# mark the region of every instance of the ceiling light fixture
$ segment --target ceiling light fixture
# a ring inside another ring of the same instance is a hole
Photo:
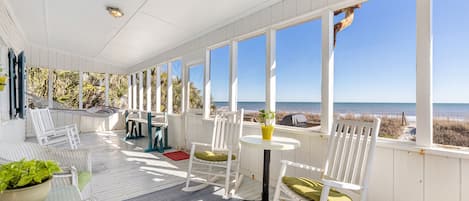
[[[119,8],[115,7],[107,6],[106,9],[109,13],[112,16],[116,18],[122,17],[124,14]]]

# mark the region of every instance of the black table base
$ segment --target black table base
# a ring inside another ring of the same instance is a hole
[[[263,182],[262,197],[262,201],[268,201],[269,199],[269,188],[270,170],[270,157],[271,151],[269,150],[264,150],[264,155],[263,174]]]

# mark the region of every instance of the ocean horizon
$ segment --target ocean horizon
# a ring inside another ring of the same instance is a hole
[[[416,112],[416,103],[378,103],[362,102],[364,103],[356,102],[340,102],[338,103],[334,103],[334,112],[344,114],[348,113],[377,114],[399,114],[403,112],[407,115],[411,116],[415,116]],[[469,103],[434,103],[433,111],[436,116],[460,117],[469,116]],[[279,112],[297,112],[320,113],[320,108],[321,104],[318,102],[276,102],[276,110]],[[244,101],[242,102],[238,102],[238,107],[248,111],[257,111],[265,108],[265,102]],[[214,103],[217,108],[228,108],[228,102],[218,101]]]

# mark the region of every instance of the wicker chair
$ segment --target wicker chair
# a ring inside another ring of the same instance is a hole
[[[55,160],[64,171],[64,173],[54,175],[53,186],[73,185],[79,192],[82,200],[87,200],[91,199],[92,192],[91,183],[92,166],[91,163],[91,155],[89,151],[84,149],[68,150],[58,149],[51,147],[44,147],[38,144],[30,143],[20,143],[16,144],[12,143],[0,143],[0,162],[11,161],[16,161],[24,159],[29,160],[35,159],[38,160]]]

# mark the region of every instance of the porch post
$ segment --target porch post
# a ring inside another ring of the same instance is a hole
[[[78,97],[79,101],[79,109],[83,109],[83,72],[81,71],[79,71],[79,99]]]
[[[203,94],[204,99],[203,106],[204,104],[203,111],[203,116],[204,118],[208,118],[209,117],[211,108],[210,109],[211,99],[210,95],[211,93],[211,86],[210,67],[210,51],[211,50],[207,49],[205,55],[204,76],[204,96]]]
[[[105,73],[105,106],[109,106],[109,73]]]
[[[237,70],[238,62],[237,60],[238,56],[238,42],[236,41],[232,41],[230,47],[230,78],[229,99],[229,105],[230,111],[236,111],[237,109],[237,96],[238,90],[237,92],[238,82]]]
[[[169,113],[169,114],[173,113],[173,92],[172,87],[173,89],[172,82],[172,62],[168,62],[167,77],[167,113]]]
[[[275,112],[276,108],[276,30],[272,29],[271,29],[267,31],[266,36],[266,92],[266,111],[268,111]]]
[[[321,131],[324,133],[328,133],[332,127],[333,117],[333,99],[334,67],[334,48],[333,44],[334,36],[334,26],[333,22],[334,18],[333,11],[328,10],[323,13],[322,18],[322,67],[321,102]]]
[[[416,3],[416,59],[416,115],[416,123],[417,133],[416,144],[422,146],[431,146],[433,142],[433,132],[432,125],[433,121],[432,92],[432,42],[432,0],[417,0]]]
[[[129,110],[132,109],[132,80],[131,80],[132,78],[130,74],[127,75],[128,83],[128,108]]]
[[[187,84],[188,82],[188,68],[189,67],[185,66],[184,60],[181,60],[182,76],[182,93],[181,102],[182,100],[181,107],[181,114],[184,114],[187,110],[188,112],[188,98],[187,100],[188,94],[188,90],[189,88]]]
[[[54,80],[53,71],[52,69],[49,69],[48,80],[49,78],[48,85],[48,108],[53,108],[53,84]]]
[[[156,70],[156,112],[161,112],[161,79],[160,75],[161,70],[161,66],[158,65],[155,70]]]
[[[143,71],[139,71],[141,72],[138,72],[139,80],[138,78],[139,82],[138,84],[139,90],[138,94],[139,100],[139,104],[138,108],[141,112],[142,111],[144,110],[143,105],[143,96],[144,98],[143,91],[143,81],[144,83],[143,76]]]
[[[146,91],[147,97],[146,95],[147,99],[147,111],[150,112],[152,107],[151,102],[152,102],[151,95],[151,68],[148,68],[146,71]]]
[[[133,90],[132,91],[133,95],[132,97],[133,99],[132,104],[133,110],[137,110],[137,86],[136,77],[136,73],[133,73],[132,76],[132,86]]]

